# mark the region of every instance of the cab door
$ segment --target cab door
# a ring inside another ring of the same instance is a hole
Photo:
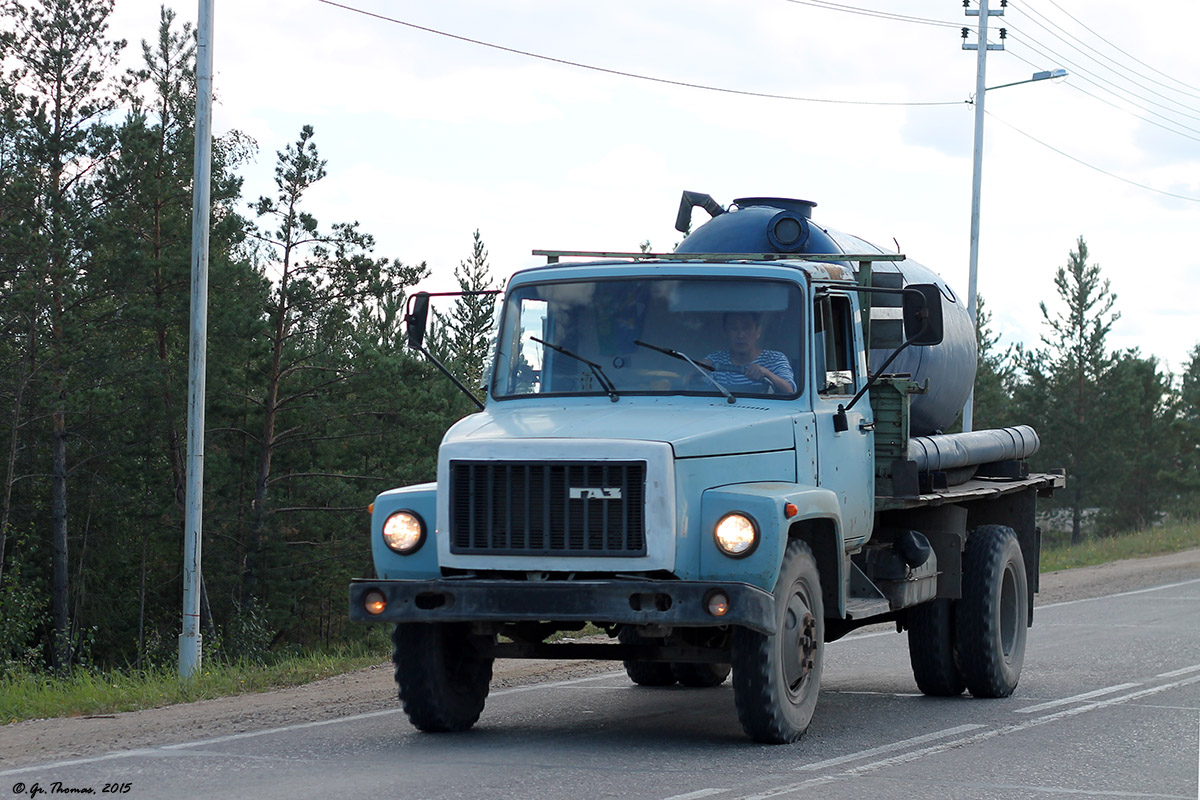
[[[848,293],[835,291],[823,291],[814,296],[812,316],[812,355],[813,400],[817,463],[817,484],[837,493],[842,513],[844,544],[849,550],[868,539],[873,526],[874,508],[874,454],[873,417],[868,397],[864,395],[847,413],[847,430],[836,430],[835,418],[840,407],[845,407],[867,380],[865,351],[862,345],[862,330],[859,306]]]

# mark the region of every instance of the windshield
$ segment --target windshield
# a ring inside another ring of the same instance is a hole
[[[514,288],[505,305],[492,389],[495,397],[539,395],[709,394],[713,395],[794,396],[801,390],[801,296],[798,286],[778,280],[672,278],[560,281]]]

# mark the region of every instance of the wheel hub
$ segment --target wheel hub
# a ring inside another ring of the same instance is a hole
[[[793,595],[786,609],[782,633],[782,656],[784,677],[789,689],[794,692],[798,690],[815,666],[814,655],[817,649],[816,634],[816,620],[804,599],[799,595]]]

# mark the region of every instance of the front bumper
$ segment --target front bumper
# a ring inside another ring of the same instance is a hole
[[[748,584],[732,582],[609,580],[550,581],[469,579],[405,580],[354,580],[349,586],[349,614],[352,621],[421,622],[490,622],[561,621],[692,627],[738,625],[769,634],[775,630],[775,605],[772,593]],[[709,596],[719,590],[728,598],[729,612],[718,618],[707,610]],[[365,610],[364,595],[374,589],[382,593],[387,603],[380,614],[370,614]]]

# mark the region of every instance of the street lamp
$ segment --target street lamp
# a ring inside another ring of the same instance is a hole
[[[978,88],[975,100],[975,119],[971,216],[968,298],[968,312],[974,327],[977,317],[977,286],[981,177],[983,145],[984,95],[987,91],[1040,81],[1066,77],[1068,73],[1064,68],[1037,72],[1029,79],[1008,83],[993,87],[983,87],[984,70],[981,66],[978,75]],[[967,432],[973,430],[973,411],[974,389],[973,385],[962,412],[962,431]]]

